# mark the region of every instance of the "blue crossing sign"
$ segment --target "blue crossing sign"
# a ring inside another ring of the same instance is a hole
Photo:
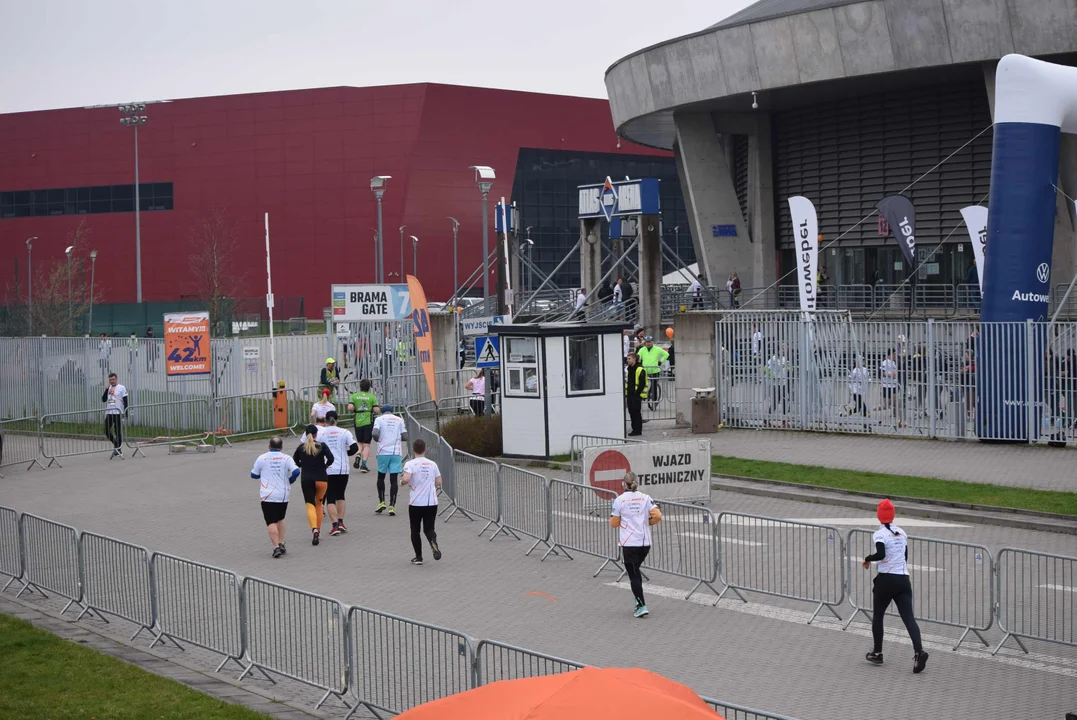
[[[499,342],[500,336],[480,336],[475,339],[476,345],[476,367],[481,368],[495,368],[499,367],[500,361]]]

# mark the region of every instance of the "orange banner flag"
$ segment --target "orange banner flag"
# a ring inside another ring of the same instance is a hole
[[[433,360],[433,345],[426,298],[421,284],[415,276],[408,275],[407,279],[412,309],[413,329],[417,355],[427,382],[431,397],[436,403],[437,399],[435,372]]]

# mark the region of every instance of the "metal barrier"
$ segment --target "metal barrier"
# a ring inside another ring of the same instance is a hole
[[[49,460],[48,467],[55,465],[62,467],[57,458],[108,452],[113,453],[112,457],[118,456],[114,451],[122,446],[122,441],[115,445],[106,435],[105,424],[106,412],[104,408],[83,411],[47,414],[42,416],[40,422],[40,455]],[[121,437],[127,431],[125,419],[121,413],[119,424]]]
[[[151,648],[166,639],[183,651],[182,641],[225,656],[216,669],[218,673],[230,659],[246,669],[242,662],[246,648],[240,578],[233,572],[155,551],[150,558],[157,606],[157,630]]]
[[[841,621],[841,617],[835,609],[845,600],[845,557],[842,534],[834,527],[745,514],[722,512],[717,521],[720,558],[719,577],[725,586],[714,605],[731,589],[742,601],[747,602],[739,590],[744,590],[816,604],[816,608],[808,623],[812,623],[824,606]]]
[[[1012,636],[1024,652],[1029,652],[1020,639],[1027,638],[1072,646],[1077,645],[1077,593],[1074,586],[1077,575],[1077,557],[1050,554],[1006,547],[1000,550],[995,563],[998,625],[1004,636],[992,654],[996,654]]]
[[[536,540],[524,556],[528,555],[542,543],[549,549],[550,520],[549,483],[545,477],[536,473],[509,465],[501,464],[498,468],[498,509],[499,525],[515,536],[517,532]]]
[[[85,608],[75,621],[92,612],[107,623],[104,613],[138,624],[138,630],[129,639],[134,640],[143,630],[152,632],[156,620],[150,554],[146,548],[94,533],[84,532],[79,535],[79,562],[83,596],[82,601]]]
[[[642,568],[697,581],[684,599],[690,598],[701,585],[705,585],[718,596],[720,592],[712,586],[718,576],[718,546],[716,532],[715,517],[710,509],[696,505],[661,500],[658,504],[662,513],[662,521],[651,527],[652,539],[651,549]]]
[[[212,422],[210,400],[204,397],[176,399],[165,402],[130,407],[122,422],[125,444],[134,451],[133,456],[141,454],[142,448],[177,444],[190,442],[205,446],[212,433],[211,428]]]
[[[23,566],[22,582],[25,586],[15,595],[19,598],[26,589],[36,590],[48,598],[46,590],[66,598],[68,602],[61,611],[61,616],[74,604],[82,606],[82,589],[79,570],[79,539],[77,529],[33,515],[24,513],[19,516],[19,535]]]
[[[918,620],[956,627],[964,630],[953,649],[957,649],[971,631],[985,646],[989,644],[981,633],[990,629],[994,621],[993,563],[990,551],[982,545],[908,536],[909,569],[916,574],[917,581],[912,583],[915,615]],[[855,611],[842,628],[846,630],[861,612],[870,620],[873,612],[873,573],[860,567],[861,559],[874,552],[871,530],[853,529],[845,536],[849,565],[847,580],[848,601]],[[887,614],[897,615],[892,608]]]
[[[348,633],[351,641],[354,690],[358,704],[346,715],[350,717],[361,707],[366,707],[380,717],[379,711],[399,714],[415,706],[471,689],[474,651],[469,637],[455,631],[360,607],[352,607],[347,614]]]
[[[712,708],[721,714],[724,720],[795,720],[787,716],[769,713],[721,701],[703,697],[702,699]]]
[[[244,578],[242,590],[248,664],[240,676],[241,680],[257,668],[269,679],[268,671],[326,691],[314,707],[318,709],[331,696],[337,697],[348,708],[353,707],[344,697],[348,690],[348,665],[347,614],[342,604],[335,600],[256,578]]]
[[[586,448],[593,447],[617,446],[642,443],[643,441],[627,438],[618,438],[584,435],[573,435],[570,439],[570,479],[579,484],[586,484],[583,478],[583,453]]]
[[[302,424],[298,414],[299,403],[295,391],[289,389],[279,390],[214,398],[212,402],[208,428],[211,435],[222,440],[230,447],[233,439],[255,436],[268,436],[276,434],[296,436],[296,429]],[[284,417],[279,419],[276,410],[277,395],[284,391],[286,400]],[[338,416],[346,416],[346,406],[338,406]]]
[[[0,420],[0,467],[27,463],[27,469],[31,469],[35,464],[44,469],[39,459],[40,447],[40,427],[37,417],[25,417],[16,419]]]
[[[475,648],[473,687],[478,687],[494,682],[552,675],[584,668],[586,665],[518,647],[489,640],[481,640]]]
[[[492,525],[496,527],[495,538],[500,532],[509,532],[498,524],[498,466],[495,462],[454,449],[452,455],[455,472],[455,509],[445,517],[446,521],[459,511],[469,518],[478,517],[488,521],[479,534],[480,538]]]
[[[26,584],[22,579],[24,573],[21,541],[18,514],[16,510],[5,507],[0,507],[0,574],[8,575],[9,579],[0,591],[5,591],[12,583],[19,581],[23,587],[19,589],[25,589]]]
[[[614,492],[599,488],[581,488],[578,484],[551,478],[549,484],[551,543],[542,560],[560,549],[567,558],[572,559],[571,550],[603,559],[603,563],[594,574],[594,578],[611,563],[622,573],[624,569],[619,562],[620,555],[615,532],[608,523],[613,500],[618,496]]]

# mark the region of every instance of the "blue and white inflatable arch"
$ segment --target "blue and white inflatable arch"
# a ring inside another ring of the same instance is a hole
[[[981,321],[985,323],[1043,321],[1047,320],[1054,232],[1061,132],[1077,133],[1077,68],[1053,64],[1014,54],[1002,57],[996,71],[993,151]],[[1033,332],[1034,348],[1026,344],[1027,333],[1017,328],[985,325],[977,353],[979,396],[976,433],[981,437],[1009,440],[1035,440],[1040,412],[1029,415],[1028,409],[1041,407],[1042,382],[1038,381],[1029,389],[1026,377],[1041,378],[1045,333]]]

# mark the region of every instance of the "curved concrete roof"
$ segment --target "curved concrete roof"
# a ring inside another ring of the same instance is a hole
[[[882,74],[995,60],[1011,52],[1040,57],[1077,51],[1077,4],[1072,0],[763,0],[711,28],[643,49],[614,63],[607,71],[605,80],[615,126],[622,137],[641,144],[671,150],[673,143],[673,113],[674,109],[723,108],[750,111],[750,92],[759,91],[761,105],[767,106],[767,95],[810,83],[837,83]]]

